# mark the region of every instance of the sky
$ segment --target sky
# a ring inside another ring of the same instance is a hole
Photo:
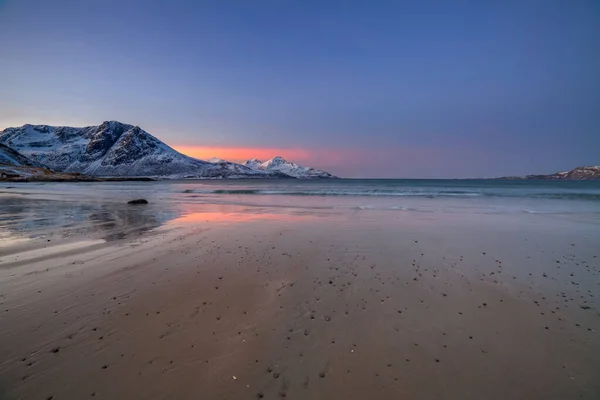
[[[151,0],[0,0],[0,129],[25,123],[74,126],[98,125],[109,119],[139,126],[183,153],[205,159],[215,156],[237,162],[254,157],[266,159],[277,155],[345,177],[430,178],[485,177],[557,172],[583,165],[600,165],[600,2],[595,0],[378,1],[276,0],[155,1]]]

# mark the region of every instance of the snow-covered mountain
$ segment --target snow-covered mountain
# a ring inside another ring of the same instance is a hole
[[[43,165],[26,157],[13,149],[0,143],[0,164],[16,166],[23,166],[43,168]]]
[[[243,165],[257,171],[277,171],[299,179],[324,179],[337,178],[336,176],[324,171],[308,167],[304,167],[292,162],[287,161],[281,157],[277,156],[265,162],[262,162],[254,158],[248,161]]]
[[[581,166],[568,171],[547,175],[530,175],[525,178],[527,179],[555,180],[600,180],[600,166]]]
[[[115,121],[107,121],[100,125],[81,128],[65,127],[56,127],[44,125],[27,125],[17,128],[8,128],[0,133],[0,142],[16,150],[25,156],[56,171],[75,172],[93,176],[137,177],[141,176],[175,178],[278,178],[287,176],[271,171],[251,169],[245,166],[228,162],[211,163],[190,157],[178,152],[137,126],[125,124]]]
[[[508,180],[600,180],[600,166],[581,166],[568,171],[545,175],[528,175],[523,177],[515,176],[497,178],[495,179]]]
[[[38,181],[68,181],[86,179],[78,174],[59,173],[51,170],[45,166],[35,161],[28,158],[11,148],[0,143],[0,180],[21,181],[27,181],[31,180]]]
[[[263,162],[255,158],[252,158],[244,163],[244,165],[248,167],[256,170],[261,169]]]

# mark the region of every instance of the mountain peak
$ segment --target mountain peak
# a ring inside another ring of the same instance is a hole
[[[285,159],[280,156],[275,156],[275,157],[268,161],[267,162],[267,163],[274,164],[283,164],[288,163]]]
[[[106,126],[123,125],[128,125],[130,124],[123,123],[119,121],[113,120],[106,120],[108,121],[104,121],[100,126]]]
[[[117,121],[112,120],[110,121],[104,121],[102,124],[98,126],[98,130],[100,131],[109,130],[113,130],[126,131],[131,129],[135,127],[134,126],[129,124],[127,124]]]
[[[286,161],[282,156],[277,156],[265,162],[260,162],[259,160],[255,159],[248,160],[244,165],[255,170],[272,171],[276,171],[300,179],[312,179],[335,178],[336,177],[324,171],[301,166],[295,163]]]
[[[255,158],[252,158],[244,163],[243,165],[251,169],[256,170],[261,170],[262,161],[259,160]]]

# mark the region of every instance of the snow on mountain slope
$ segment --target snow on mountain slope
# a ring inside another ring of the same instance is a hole
[[[586,180],[600,180],[600,166],[582,166],[569,171],[556,174],[558,179]]]
[[[295,163],[287,161],[281,157],[277,156],[272,159],[265,162],[255,159],[248,160],[244,165],[255,170],[262,171],[277,171],[299,179],[320,179],[337,178],[337,177],[327,172],[320,170],[301,166]]]
[[[568,171],[547,175],[529,175],[524,178],[526,179],[551,180],[600,180],[600,166],[581,166]]]
[[[244,163],[244,165],[250,168],[257,170],[261,169],[261,165],[263,162],[255,158],[252,158]]]
[[[6,165],[19,166],[25,166],[43,168],[43,166],[39,163],[29,159],[23,155],[11,148],[0,143],[0,164]]]
[[[144,176],[174,178],[262,178],[281,177],[281,174],[252,169],[241,165],[226,162],[210,163],[181,154],[153,136],[138,127],[114,121],[107,121],[100,125],[81,128],[25,125],[19,128],[8,128],[0,133],[0,142],[17,150],[24,155],[57,171],[76,172],[94,176]]]

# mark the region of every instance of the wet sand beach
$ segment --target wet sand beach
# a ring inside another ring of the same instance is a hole
[[[435,399],[536,399],[597,398],[600,392],[599,229],[595,186],[531,186],[443,182],[432,183],[344,182],[329,183],[179,182],[83,184],[20,184],[0,189],[0,399],[156,398],[254,399],[259,398],[327,399],[396,398]],[[151,204],[130,207],[125,200],[146,197]]]
[[[203,206],[201,212],[188,212],[162,225],[127,236],[49,236],[0,248],[0,399],[152,398],[157,399],[483,399],[594,399],[600,396],[599,238],[597,225],[530,216],[393,214],[376,210],[317,210],[249,208],[231,205]]]

